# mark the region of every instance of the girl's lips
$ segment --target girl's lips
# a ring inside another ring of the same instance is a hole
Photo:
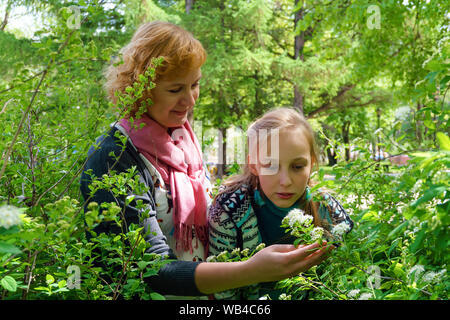
[[[295,193],[277,193],[277,196],[283,199],[287,199],[291,198],[294,194]]]

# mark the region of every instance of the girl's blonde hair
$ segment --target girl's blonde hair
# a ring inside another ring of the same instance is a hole
[[[313,130],[306,118],[293,108],[281,107],[283,108],[276,108],[269,111],[252,123],[247,130],[247,148],[248,152],[252,152],[252,150],[248,150],[250,133],[253,129],[253,132],[262,132],[259,130],[266,130],[268,133],[267,138],[269,139],[271,130],[276,129],[280,130],[285,129],[301,129],[307,140],[310,146],[311,168],[317,169],[318,163],[318,149],[316,144]],[[245,163],[241,169],[241,173],[230,177],[223,182],[220,190],[215,199],[220,195],[224,193],[228,193],[236,191],[241,185],[245,184],[252,190],[258,187],[259,183],[258,177],[251,173],[247,155],[245,158]],[[314,216],[315,224],[319,221],[316,210],[316,209],[311,200],[307,205],[306,212]],[[307,184],[311,185],[310,180]]]
[[[129,44],[122,49],[121,52],[123,63],[115,66],[111,65],[106,69],[105,74],[106,79],[105,88],[108,94],[109,99],[115,104],[118,102],[114,92],[125,92],[126,87],[131,86],[137,81],[139,75],[144,73],[151,65],[152,58],[164,57],[164,61],[162,65],[157,68],[154,83],[162,78],[169,79],[193,69],[200,68],[204,63],[206,59],[206,53],[202,45],[191,33],[176,25],[168,22],[155,21],[146,23],[139,27],[133,36]],[[148,98],[152,98],[150,92],[146,92],[142,98],[131,108],[130,113],[133,114],[139,109],[140,102]]]

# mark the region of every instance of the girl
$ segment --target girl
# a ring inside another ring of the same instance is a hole
[[[211,263],[205,262],[206,249],[208,245],[208,230],[207,209],[211,201],[209,179],[203,165],[201,149],[187,118],[199,96],[199,83],[201,76],[201,68],[206,58],[206,53],[201,43],[185,30],[171,23],[155,21],[143,24],[136,32],[130,42],[122,51],[123,63],[110,66],[106,74],[106,88],[113,103],[117,103],[116,92],[124,93],[127,87],[132,86],[149,67],[153,58],[163,57],[164,63],[156,69],[155,87],[142,92],[142,98],[127,110],[127,116],[114,123],[110,131],[101,137],[89,151],[80,186],[87,210],[90,202],[105,203],[115,202],[122,208],[123,230],[106,220],[95,228],[94,232],[112,234],[125,231],[131,223],[144,225],[145,239],[150,245],[148,253],[156,253],[173,261],[163,266],[156,275],[144,279],[155,292],[167,295],[186,296],[205,296],[209,294],[261,282],[279,280],[308,269],[324,260],[327,249],[319,250],[312,254],[308,251],[318,245],[296,248],[291,245],[276,245],[266,248],[245,262]],[[135,190],[127,190],[128,194],[117,199],[110,190],[98,190],[92,196],[89,188],[93,178],[108,175],[113,170],[118,173],[125,172],[132,167],[136,168],[139,180],[149,188],[143,195]],[[137,130],[130,123],[130,118],[145,108],[141,118],[134,121]],[[122,148],[120,136],[125,137],[126,147]],[[142,221],[141,216],[146,210],[148,217]],[[149,100],[153,101],[151,105],[143,103]],[[135,199],[128,203],[127,198]]]
[[[281,227],[282,220],[290,210],[297,208],[314,217],[313,223],[331,232],[332,226],[343,222],[347,225],[346,230],[350,231],[354,225],[340,204],[329,194],[321,192],[314,198],[310,191],[312,170],[318,165],[318,156],[313,131],[306,119],[293,109],[280,108],[268,112],[250,126],[247,133],[249,152],[246,163],[241,174],[231,177],[219,188],[219,192],[209,210],[209,255],[217,255],[223,251],[231,251],[236,248],[254,250],[258,244],[263,243],[267,245],[282,243],[291,243],[295,240]],[[218,299],[249,298],[243,291],[236,290],[215,295]],[[257,291],[253,297],[262,296]]]

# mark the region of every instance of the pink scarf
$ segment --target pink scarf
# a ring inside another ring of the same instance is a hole
[[[176,128],[170,136],[165,128],[145,114],[133,123],[139,128],[141,123],[146,124],[143,128],[138,130],[132,129],[128,120],[122,119],[118,122],[127,132],[132,142],[141,154],[145,156],[159,172],[165,184],[170,185],[173,204],[174,235],[177,249],[181,249],[192,252],[192,230],[194,226],[196,238],[202,242],[206,250],[208,242],[207,204],[206,197],[203,187],[205,177],[205,173],[202,161],[201,149],[196,137],[188,121],[182,127]]]

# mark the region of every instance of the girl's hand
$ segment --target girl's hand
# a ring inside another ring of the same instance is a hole
[[[278,281],[298,274],[307,270],[313,266],[319,264],[328,257],[327,253],[334,249],[332,245],[320,247],[318,243],[296,247],[293,245],[273,245],[265,248],[246,261],[249,276],[254,278],[254,283],[263,282]]]
[[[334,246],[329,246],[320,248],[319,244],[315,243],[314,244],[305,246],[283,245],[274,245],[264,248],[249,259],[245,261],[231,262],[206,262],[198,264],[195,271],[195,283],[200,292],[205,294],[209,294],[263,282],[268,282],[281,280],[298,274],[307,270],[311,267],[320,263],[327,258],[327,254]]]

